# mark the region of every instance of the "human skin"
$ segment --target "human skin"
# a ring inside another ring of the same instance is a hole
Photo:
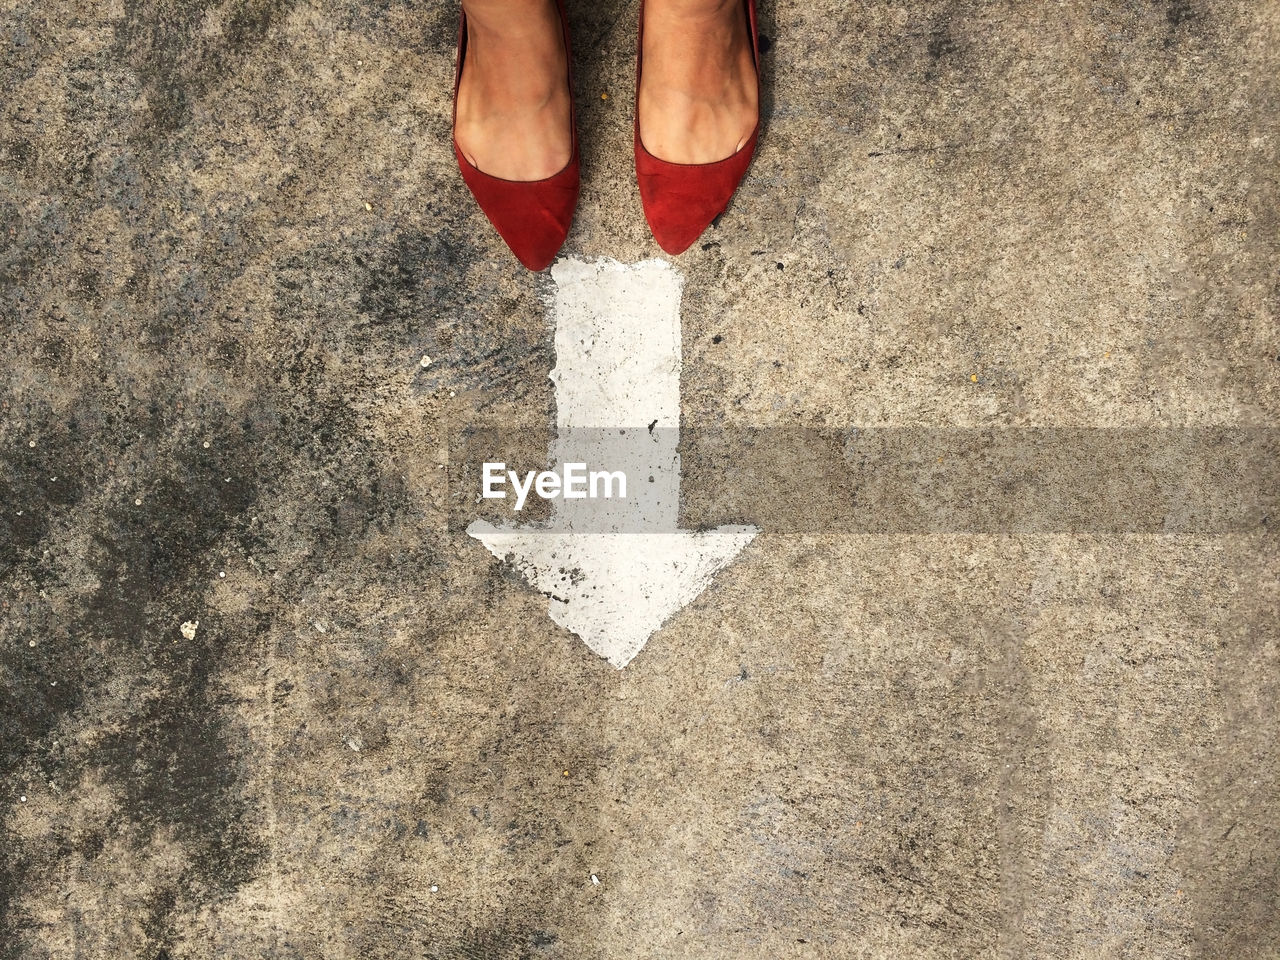
[[[455,138],[466,159],[483,172],[502,179],[532,181],[552,176],[568,164],[572,149],[566,57],[555,0],[464,0],[468,31],[467,56],[458,92]],[[733,155],[749,137],[758,116],[757,87],[743,0],[646,0],[644,7],[643,69],[638,99],[642,142],[654,156],[676,163],[708,163]]]

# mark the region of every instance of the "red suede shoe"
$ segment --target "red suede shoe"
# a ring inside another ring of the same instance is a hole
[[[759,118],[748,140],[735,154],[723,160],[706,164],[681,164],[664,161],[650,154],[641,141],[639,118],[639,89],[641,70],[644,5],[642,0],[640,15],[641,40],[637,63],[634,145],[636,172],[645,216],[660,247],[670,255],[677,255],[693,244],[715,218],[724,212],[751,164],[760,134]],[[756,0],[744,0],[746,9],[759,90],[760,64]]]
[[[580,157],[576,126],[576,110],[573,102],[572,65],[568,22],[563,0],[556,0],[562,26],[566,58],[569,65],[570,117],[572,141],[571,157],[565,168],[548,178],[536,181],[514,181],[498,178],[482,172],[467,160],[454,139],[453,148],[462,177],[482,210],[515,255],[529,270],[540,271],[549,266],[567,237],[578,199],[580,182]],[[454,95],[454,123],[456,128],[457,95],[465,59],[467,43],[467,26],[464,12],[460,25]]]

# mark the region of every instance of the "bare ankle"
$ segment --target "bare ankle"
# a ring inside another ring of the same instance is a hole
[[[733,14],[742,12],[744,8],[743,0],[645,0],[645,18],[651,17],[688,22],[702,21],[711,23],[723,21]]]
[[[555,26],[559,30],[559,14],[554,0],[467,0],[462,4],[466,16],[469,35],[508,40],[513,43],[545,35],[548,27]]]
[[[495,4],[489,0],[472,0],[466,5],[468,42],[464,78],[486,90],[489,99],[510,104],[544,105],[567,93],[566,80],[567,68],[561,23],[556,5],[550,0],[508,0]],[[473,19],[471,13],[473,5],[481,14]],[[496,9],[504,11],[502,17],[493,17]]]

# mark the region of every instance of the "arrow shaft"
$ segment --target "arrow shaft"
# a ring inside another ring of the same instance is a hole
[[[610,260],[587,263],[566,259],[551,271],[557,289],[554,300],[556,365],[550,377],[555,385],[558,435],[550,456],[559,469],[566,463],[584,463],[592,470],[622,471],[627,478],[627,498],[558,500],[555,511],[555,528],[585,532],[675,531],[678,520],[680,471],[679,442],[681,350],[680,315],[682,283],[680,275],[664,261],[653,260],[627,266]]]
[[[653,260],[627,266],[608,259],[591,263],[565,259],[551,271],[557,288],[554,301],[556,366],[552,372],[557,406],[557,424],[560,429],[650,427],[673,430],[679,429],[681,352],[680,313],[682,278],[665,261]]]

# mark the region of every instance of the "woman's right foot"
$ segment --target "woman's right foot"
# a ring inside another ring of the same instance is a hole
[[[663,250],[675,256],[687,249],[727,208],[752,161],[759,135],[759,76],[756,61],[756,2],[747,0],[642,0],[641,60],[634,145],[637,178],[643,209],[656,241]]]
[[[460,152],[477,169],[493,177],[513,181],[539,181],[563,171],[572,157],[571,107],[567,59],[559,10],[554,0],[475,0],[465,4],[467,34],[465,58],[457,94],[454,138]]]
[[[743,0],[646,0],[642,11],[643,69],[637,94],[637,108],[641,141],[653,156],[667,162],[688,165],[706,164],[729,158],[747,143],[759,120],[758,81],[751,36]]]

